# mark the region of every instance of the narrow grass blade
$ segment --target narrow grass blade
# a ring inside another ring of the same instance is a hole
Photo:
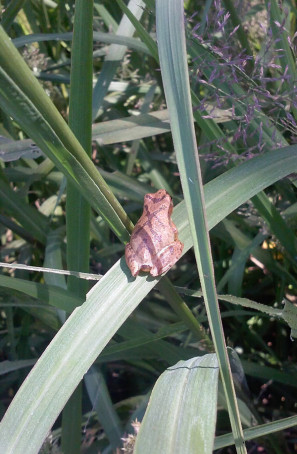
[[[92,94],[93,64],[92,54],[93,36],[92,26],[93,22],[93,1],[76,0],[71,60],[71,79],[69,105],[69,126],[84,149],[86,156],[91,157]],[[91,207],[85,200],[79,188],[69,179],[67,185],[66,218],[67,244],[67,267],[77,271],[89,272],[90,239],[90,225]],[[66,454],[79,454],[81,449],[82,400],[82,383],[80,383],[64,408],[62,416],[62,451]],[[84,299],[88,288],[88,283],[83,280],[79,280],[71,276],[68,280],[67,285],[68,291],[75,293]]]
[[[150,53],[145,44],[141,43],[138,39],[127,36],[124,36],[115,34],[98,32],[93,32],[93,41],[96,42],[110,44],[115,44],[143,53],[150,55]],[[73,32],[68,32],[66,33],[52,33],[32,34],[19,37],[12,40],[13,43],[17,48],[28,45],[28,44],[37,42],[58,41],[71,41],[73,37]]]
[[[62,252],[63,242],[65,234],[65,230],[63,225],[63,227],[50,232],[47,237],[47,241],[45,250],[44,267],[59,269],[63,268]],[[60,288],[66,291],[67,287],[66,281],[64,275],[55,273],[44,273],[44,280],[47,285],[52,285]],[[66,319],[66,312],[58,308],[58,315],[61,322],[64,323]]]
[[[110,144],[144,138],[164,133],[170,131],[169,115],[167,110],[152,112],[148,114],[145,114],[118,119],[105,122],[97,123],[93,126],[93,139],[98,141],[99,144]]]
[[[126,172],[127,175],[131,175],[132,173],[133,168],[138,152],[140,145],[140,141],[139,139],[134,141],[133,142],[131,146],[129,156],[127,161]],[[146,95],[145,95],[143,103],[140,109],[140,113],[142,114],[146,114],[150,111],[150,106],[153,100],[155,92],[157,86],[156,85],[152,85]],[[168,189],[164,186],[160,186],[161,187],[165,187],[163,188]]]
[[[1,23],[2,27],[6,30],[8,30],[9,29],[18,13],[22,8],[26,1],[27,0],[11,0],[9,3],[2,16]]]
[[[245,49],[245,53],[252,57],[253,53],[248,40],[246,31],[245,31],[240,19],[238,16],[235,5],[234,4],[231,0],[224,0],[224,3],[226,7],[230,14],[232,23],[234,27],[238,27],[236,31],[239,40],[243,49]]]
[[[57,229],[54,231],[52,231],[48,234],[45,252],[44,267],[48,269],[50,268],[59,269],[63,269],[62,251],[62,247],[64,239],[65,233],[64,225],[63,228]],[[50,285],[54,285],[61,288],[66,290],[67,286],[66,283],[65,276],[51,273],[45,273],[44,278],[46,284]]]
[[[14,371],[33,366],[36,362],[38,360],[34,359],[28,359],[26,360],[10,361],[6,360],[1,362],[0,365],[0,375],[3,375],[11,372]]]
[[[274,206],[264,192],[260,194],[258,194],[256,198],[253,198],[253,203],[256,209],[258,209],[261,214],[261,216],[267,224],[270,230],[281,242],[287,251],[293,265],[296,265],[297,247],[296,238],[293,231]]]
[[[258,363],[250,361],[242,360],[241,362],[244,369],[246,375],[249,375],[256,378],[267,381],[271,380],[276,381],[285,385],[292,386],[297,388],[296,377],[294,374],[285,374],[284,372],[272,367],[262,365]]]
[[[133,11],[126,6],[123,0],[116,0],[118,4],[124,13],[129,19],[135,28],[143,43],[145,43],[151,54],[156,61],[158,61],[158,52],[156,43],[141,24],[138,19],[138,18],[133,12]]]
[[[72,46],[71,75],[70,103],[69,108],[69,126],[84,149],[84,155],[90,157],[91,153],[92,95],[92,32],[93,10],[93,2],[90,0],[86,6],[83,0],[76,0],[74,28],[74,34]],[[69,269],[86,272],[89,271],[90,214],[90,205],[84,200],[80,190],[73,184],[70,178],[67,183],[66,225],[67,227],[67,264]],[[87,283],[70,277],[68,281],[68,289],[84,297],[87,289]]]
[[[107,28],[112,30],[115,34],[118,28],[118,25],[116,21],[103,4],[98,4],[100,3],[95,1],[94,6],[95,11],[97,11],[100,17],[103,21],[107,27]]]
[[[251,440],[256,438],[274,433],[297,425],[297,416],[293,416],[291,417],[282,419],[282,420],[272,422],[255,427],[249,428],[244,430],[244,434],[245,440]],[[214,449],[219,449],[233,444],[233,438],[232,434],[227,434],[218,437],[217,436],[215,440]]]
[[[156,4],[157,32],[161,71],[168,109],[170,114],[172,133],[181,179],[194,245],[194,249],[212,337],[217,355],[229,412],[230,419],[236,447],[238,453],[246,453],[240,419],[226,347],[216,292],[213,267],[209,240],[200,167],[194,129],[187,62],[187,57],[185,39],[183,3],[179,0],[158,0]]]
[[[232,263],[220,281],[217,285],[217,292],[220,292],[224,287],[229,280],[229,286],[228,291],[233,295],[241,296],[240,292],[243,276],[245,266],[247,261],[255,248],[259,246],[263,242],[267,235],[263,235],[261,231],[260,233],[244,247],[237,243],[235,238],[234,240],[236,254],[233,254],[232,259]],[[232,223],[228,223],[228,225],[231,230],[233,226]],[[230,230],[227,227],[226,229],[229,233]]]
[[[97,414],[98,420],[102,426],[112,448],[115,449],[121,444],[121,437],[123,433],[123,430],[120,419],[113,405],[105,380],[103,374],[98,371],[96,367],[92,366],[84,377],[84,382],[93,408]]]
[[[0,204],[1,208],[14,217],[24,228],[29,234],[42,243],[45,243],[46,239],[46,233],[49,228],[47,218],[32,207],[27,204],[19,194],[13,191],[0,174]]]
[[[72,294],[61,288],[40,283],[17,278],[13,278],[6,276],[0,275],[0,287],[2,287],[19,292],[25,293],[27,295],[42,301],[43,302],[59,309],[63,309],[68,313],[72,312],[76,307],[82,304],[83,300],[76,295],[77,294]]]

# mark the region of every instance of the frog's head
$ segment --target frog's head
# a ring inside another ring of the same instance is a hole
[[[145,195],[144,200],[144,205],[146,209],[147,212],[151,212],[152,213],[157,211],[164,210],[165,213],[166,211],[170,217],[171,214],[173,209],[173,205],[171,197],[167,192],[165,189],[161,189],[154,193],[149,193]]]

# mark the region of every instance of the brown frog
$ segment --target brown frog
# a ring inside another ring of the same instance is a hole
[[[170,196],[163,188],[154,193],[146,194],[144,198],[144,206],[142,215],[135,226],[132,233],[130,240],[125,249],[125,256],[127,264],[130,269],[133,276],[137,276],[140,271],[148,272],[153,276],[157,276],[164,273],[174,265],[180,257],[184,246],[178,239],[178,234],[177,229],[171,218],[173,207],[172,200]]]

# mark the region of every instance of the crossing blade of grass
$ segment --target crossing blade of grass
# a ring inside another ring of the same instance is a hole
[[[123,258],[96,284],[88,295],[85,303],[74,311],[50,344],[17,393],[0,426],[0,441],[1,454],[32,454],[37,452],[52,425],[80,380],[114,334],[146,295],[161,280],[142,275],[133,280]],[[207,215],[209,228],[213,227],[237,207],[261,190],[297,170],[297,145],[278,151],[274,151],[249,161],[229,171],[206,185],[205,192]],[[184,244],[184,254],[192,247],[193,244],[184,201],[174,208],[173,220],[178,228],[180,239]]]
[[[296,258],[297,254],[296,239],[295,235],[292,229],[290,229],[287,223],[283,218],[278,211],[270,201],[264,192],[257,195],[257,197],[253,199],[253,203],[256,209],[258,209],[262,217],[267,224],[273,234],[280,240],[282,245],[285,247],[291,261],[294,266],[296,265]]]
[[[150,55],[150,53],[145,44],[141,43],[138,39],[127,36],[118,35],[109,33],[93,32],[93,41],[96,42],[110,44],[117,44],[120,48],[120,46],[134,50],[143,53]],[[69,32],[65,33],[49,33],[35,34],[27,35],[12,39],[13,44],[18,48],[29,44],[37,42],[58,41],[71,41],[73,37],[73,32]]]
[[[181,179],[194,245],[194,250],[207,312],[213,342],[217,353],[220,370],[228,407],[231,425],[237,452],[242,454],[246,452],[238,407],[226,347],[215,286],[214,273],[209,240],[201,174],[193,120],[187,61],[187,57],[184,26],[184,18],[183,3],[179,0],[158,0],[156,4],[157,33],[160,64],[167,105],[170,115],[172,133]]]
[[[147,409],[137,436],[134,450],[134,454],[149,454],[153,452],[165,454],[196,454],[211,454],[213,449],[216,420],[218,375],[219,370],[215,353],[185,361],[181,361],[166,370],[158,379],[153,389]],[[163,428],[159,432],[156,427]]]
[[[15,233],[21,238],[25,240],[29,243],[34,244],[35,240],[31,233],[30,231],[30,233],[25,229],[20,226],[20,225],[13,221],[8,216],[2,215],[0,213],[0,223],[4,226],[11,230]]]
[[[43,265],[46,268],[62,269],[63,267],[62,253],[63,243],[65,235],[65,230],[63,225],[63,227],[50,232],[47,236],[47,240]],[[67,286],[66,281],[64,275],[55,274],[51,273],[44,273],[44,279],[46,284],[56,286],[66,290]]]
[[[118,334],[126,340],[107,346],[100,356],[99,361],[109,358],[116,358],[120,359],[122,354],[129,354],[130,350],[133,358],[133,351],[139,347],[145,345],[146,347],[146,351],[155,355],[159,358],[166,358],[166,362],[171,365],[180,360],[181,348],[163,341],[162,339],[176,334],[188,329],[183,322],[172,324],[159,329],[157,333],[153,334],[148,330],[134,322],[128,319],[123,326],[119,329]]]
[[[76,307],[82,304],[83,300],[76,295],[56,286],[51,285],[47,285],[36,282],[26,280],[17,278],[13,278],[6,276],[0,275],[0,287],[2,287],[20,292],[37,299],[43,302],[59,309],[65,310],[67,313],[71,313]]]
[[[117,195],[120,197],[129,197],[129,200],[136,201],[141,205],[143,201],[144,195],[150,191],[151,187],[147,184],[140,183],[131,177],[129,177],[123,173],[118,171],[113,173],[102,171],[100,171],[113,191]]]
[[[1,170],[0,172],[0,205],[3,210],[4,208],[6,212],[11,214],[22,226],[41,243],[45,243],[46,239],[46,232],[48,229],[48,222],[45,216],[40,213],[31,206],[26,203],[24,203],[24,199],[18,194],[12,190],[8,183],[1,176]]]
[[[267,235],[263,235],[263,233],[259,232],[246,248],[242,249],[235,245],[234,253],[232,255],[232,263],[228,270],[224,275],[217,287],[217,291],[220,292],[219,288],[224,288],[224,282],[228,281],[228,292],[233,295],[241,296],[241,292],[246,264],[251,254],[255,248],[262,244]]]
[[[110,227],[122,241],[129,241],[129,232],[133,226],[123,209],[116,199],[79,143],[33,75],[1,27],[0,28],[0,105],[15,119],[42,150],[73,183],[77,186],[88,201],[104,218]]]
[[[242,360],[241,362],[244,369],[246,375],[250,375],[250,376],[267,381],[271,380],[276,381],[285,385],[292,386],[296,388],[297,387],[296,378],[295,374],[284,374],[283,371],[270,367],[262,365],[258,363],[251,361]]]
[[[244,430],[244,436],[246,440],[251,440],[256,438],[274,433],[295,426],[297,423],[297,416],[293,416],[288,418],[285,418],[279,421],[275,421],[255,427],[249,428]],[[228,434],[220,436],[215,438],[214,449],[219,449],[233,444],[233,439],[232,434]]]
[[[131,175],[140,145],[140,139],[133,141],[130,151],[129,156],[127,161],[126,172],[127,175]],[[157,86],[156,85],[152,85],[146,95],[145,95],[143,103],[140,109],[140,113],[142,114],[146,114],[150,111],[150,106],[153,100],[155,92]],[[160,186],[165,188],[166,190],[165,186]]]
[[[100,108],[105,95],[118,67],[126,52],[127,48],[116,44],[111,45],[97,81],[93,93],[93,119],[95,119]],[[124,36],[131,37],[134,33],[134,27],[124,14],[117,30],[116,34]],[[134,0],[130,0],[127,9],[132,11],[139,20],[143,12],[144,3],[140,0],[136,2]]]
[[[1,23],[2,27],[6,30],[8,30],[9,29],[18,13],[23,6],[25,4],[26,0],[14,0],[10,1],[2,16]]]
[[[62,227],[50,232],[47,236],[47,241],[45,251],[45,256],[43,265],[47,268],[62,269],[63,267],[62,253],[63,247],[63,243],[65,235],[65,231],[64,226]],[[60,288],[66,291],[67,287],[66,280],[64,275],[53,273],[44,273],[44,282],[48,285],[52,285]],[[66,319],[66,312],[60,309],[56,309],[61,322],[64,323]]]
[[[133,11],[126,6],[123,0],[116,0],[118,4],[124,13],[129,19],[135,28],[138,34],[141,39],[146,45],[154,59],[158,62],[158,53],[157,46],[155,42],[148,32],[145,29],[139,21],[135,14],[133,14]]]
[[[2,361],[0,365],[0,375],[3,375],[16,370],[20,370],[20,369],[29,367],[33,366],[36,362],[36,359],[31,359],[27,360],[9,361],[8,360]]]
[[[118,26],[117,22],[115,20],[103,4],[99,4],[99,3],[95,1],[94,3],[94,7],[95,11],[97,11],[99,16],[103,21],[107,28],[115,33],[116,33]],[[96,13],[95,15],[95,21],[96,19]]]
[[[98,141],[99,144],[111,144],[119,142],[134,140],[152,136],[170,131],[169,117],[167,109],[162,111],[152,112],[148,114],[143,114],[100,123],[96,123],[93,127],[93,139]]]

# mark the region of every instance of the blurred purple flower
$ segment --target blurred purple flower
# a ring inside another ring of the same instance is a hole
[[[297,81],[293,80],[286,65],[284,72],[280,63],[285,57],[285,50],[277,48],[284,32],[287,37],[286,23],[289,12],[283,8],[281,24],[275,20],[274,24],[278,29],[279,36],[275,39],[269,25],[270,4],[267,10],[263,9],[261,19],[258,27],[260,51],[254,55],[247,55],[240,47],[236,33],[239,26],[232,27],[230,15],[223,7],[221,0],[215,0],[213,5],[203,23],[198,22],[198,13],[190,18],[192,29],[189,46],[199,43],[208,53],[208,58],[197,57],[193,59],[192,83],[201,100],[200,105],[196,108],[205,119],[213,118],[221,125],[224,135],[218,139],[200,146],[201,155],[205,160],[213,162],[213,166],[227,165],[230,160],[248,159],[269,149],[284,146],[279,134],[284,134],[289,143],[297,143],[297,128],[292,108],[297,109]],[[294,55],[296,33],[292,38],[287,40]],[[250,23],[244,24],[247,33],[254,37],[256,31],[249,29]],[[229,142],[240,155],[230,152]],[[242,1],[234,5],[237,9],[241,7]],[[240,18],[248,11],[240,11]]]

